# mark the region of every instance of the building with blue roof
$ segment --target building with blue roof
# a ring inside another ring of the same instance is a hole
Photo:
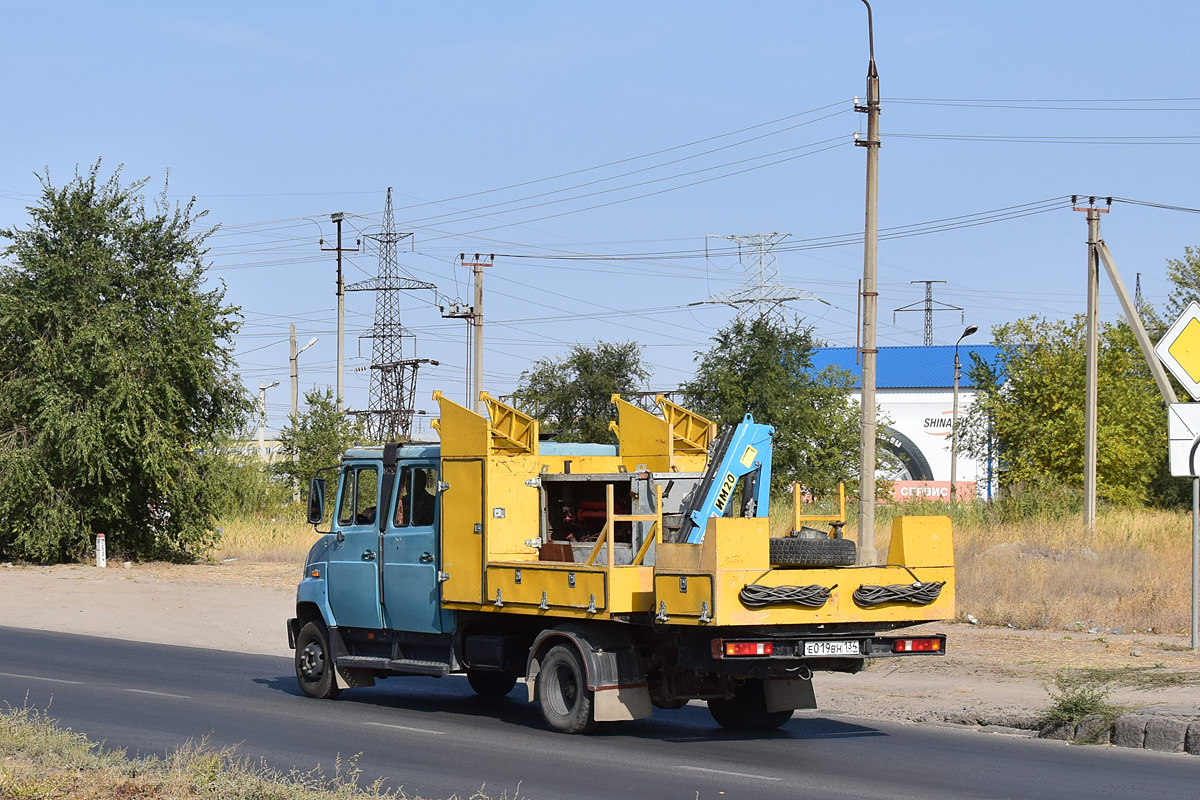
[[[876,400],[879,413],[888,420],[880,429],[882,446],[895,457],[896,466],[879,476],[895,482],[894,499],[907,499],[920,496],[948,498],[951,473],[950,441],[953,421],[953,384],[954,346],[880,346],[877,358]],[[991,496],[994,472],[988,459],[976,460],[962,453],[961,441],[954,468],[960,496]],[[1000,349],[994,345],[961,345],[957,346],[962,367],[959,384],[959,421],[974,402],[977,393],[968,373],[974,353],[993,366],[997,364]],[[815,348],[811,359],[814,373],[833,365],[854,375],[855,399],[860,399],[861,371],[855,347]]]
[[[938,345],[934,346],[899,346],[878,348],[876,389],[952,389],[953,383],[954,345]],[[815,348],[812,359],[814,372],[831,365],[850,372],[855,376],[855,387],[860,387],[861,367],[857,362],[857,349],[852,347]],[[974,389],[967,371],[972,363],[970,354],[975,353],[989,364],[996,365],[999,349],[996,345],[963,345],[958,347],[962,370],[960,374],[960,390]]]

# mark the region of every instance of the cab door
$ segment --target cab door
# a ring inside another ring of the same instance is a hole
[[[438,515],[438,465],[436,461],[420,462],[414,461],[401,463],[394,493],[395,499],[392,515],[382,541],[383,601],[385,623],[388,628],[412,632],[439,633],[453,630],[453,613],[441,609],[439,586],[437,575],[439,561],[437,529]]]
[[[339,481],[337,510],[332,526],[333,533],[340,532],[345,539],[330,546],[327,572],[328,598],[337,626],[379,629],[383,628],[379,592],[379,530],[377,514],[387,512],[379,510],[381,466],[375,462],[352,463],[343,466]]]

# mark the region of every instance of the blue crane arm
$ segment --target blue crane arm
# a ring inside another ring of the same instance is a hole
[[[703,540],[708,518],[725,515],[739,480],[748,475],[743,491],[743,516],[768,516],[774,428],[768,425],[755,423],[748,413],[714,453],[701,486],[701,496],[698,503],[693,505],[686,522],[687,534],[683,541],[697,544]]]

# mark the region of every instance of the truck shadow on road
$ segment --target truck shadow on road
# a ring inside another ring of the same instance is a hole
[[[434,726],[438,717],[473,718],[546,731],[537,704],[526,702],[524,685],[519,685],[504,698],[486,698],[476,695],[461,676],[442,679],[416,677],[382,680],[374,687],[344,691],[335,703],[367,713],[374,709],[391,709],[427,717],[416,721],[423,726]],[[627,737],[679,743],[709,741],[769,740],[824,740],[889,736],[886,732],[864,724],[817,716],[795,716],[781,728],[768,731],[735,732],[720,728],[703,705],[689,705],[675,710],[656,709],[652,717],[636,721],[604,723],[589,738]],[[312,703],[327,702],[305,698],[293,675],[253,679],[255,683]],[[398,717],[395,724],[405,724],[403,717]]]

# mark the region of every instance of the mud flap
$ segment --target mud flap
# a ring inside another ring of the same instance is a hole
[[[369,670],[334,667],[334,683],[338,689],[363,688],[375,685],[374,674]],[[348,652],[337,626],[328,628],[330,644],[335,659]]]
[[[339,689],[358,688],[370,687],[375,685],[375,679],[373,674],[370,670],[356,669],[344,669],[339,667],[334,669],[335,683]]]
[[[764,682],[766,709],[769,712],[804,709],[813,709],[817,707],[812,680],[795,679],[769,679]]]
[[[614,687],[599,689],[594,692],[594,719],[599,722],[632,720],[645,718],[652,715],[653,709],[647,687],[643,685],[632,687]]]

